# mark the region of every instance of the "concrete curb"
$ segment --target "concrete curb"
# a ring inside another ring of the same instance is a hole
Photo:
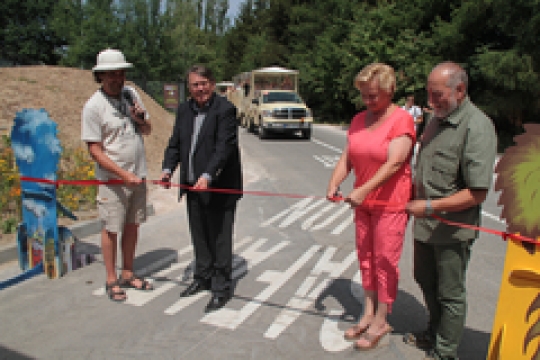
[[[85,221],[74,224],[68,227],[77,239],[83,239],[83,238],[97,234],[101,231],[101,224],[99,219],[93,219],[91,220]],[[0,247],[0,265],[8,262],[18,260],[18,253],[17,244],[10,244],[5,246]],[[149,204],[147,208],[147,216],[151,216],[155,215],[155,211],[153,205]]]

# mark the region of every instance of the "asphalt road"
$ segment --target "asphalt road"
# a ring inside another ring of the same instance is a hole
[[[128,302],[121,304],[110,302],[103,292],[104,269],[100,260],[98,235],[80,240],[86,251],[97,254],[98,261],[55,281],[40,276],[0,291],[0,359],[231,359],[423,359],[423,352],[401,343],[404,332],[423,329],[426,319],[421,294],[412,277],[412,247],[410,223],[400,264],[401,277],[398,297],[389,320],[395,330],[382,347],[368,352],[357,352],[342,334],[360,316],[362,293],[354,244],[352,212],[346,204],[332,204],[324,199],[327,181],[345,143],[345,132],[339,129],[321,126],[315,128],[311,141],[279,137],[262,140],[240,128],[240,137],[247,193],[239,203],[235,234],[235,295],[224,309],[205,315],[203,310],[210,296],[205,292],[181,300],[178,295],[190,281],[192,253],[184,208],[152,217],[142,227],[136,262],[138,273],[151,277],[156,288],[153,292],[128,291]],[[497,236],[482,234],[474,246],[468,276],[469,310],[465,333],[459,353],[461,359],[485,359],[497,302],[506,244]],[[491,192],[485,206],[484,226],[504,231],[504,226],[498,218],[497,195]],[[342,186],[345,193],[351,189],[351,179]],[[176,200],[176,191],[171,189],[171,202]]]

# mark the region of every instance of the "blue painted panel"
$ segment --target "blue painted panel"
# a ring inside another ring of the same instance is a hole
[[[33,268],[43,261],[46,254],[50,255],[44,267],[46,273],[51,277],[57,277],[61,275],[61,271],[58,267],[58,262],[51,258],[58,247],[58,240],[56,190],[54,185],[26,182],[21,182],[22,212],[24,227],[19,228],[19,247],[21,268],[25,270]],[[17,165],[21,176],[49,179],[55,181],[57,180],[56,173],[62,149],[57,138],[57,125],[50,118],[46,110],[24,109],[16,115],[11,135],[11,142]],[[50,252],[45,251],[48,244]]]

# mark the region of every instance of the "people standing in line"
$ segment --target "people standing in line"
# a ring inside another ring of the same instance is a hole
[[[396,86],[396,79],[394,71],[389,65],[374,63],[361,70],[355,78],[355,86],[359,91],[367,110],[356,115],[352,120],[348,133],[348,142],[332,174],[327,191],[327,199],[332,200],[337,193],[340,185],[353,169],[356,178],[353,190],[345,199],[355,211],[356,244],[365,298],[363,314],[358,323],[346,331],[345,338],[349,340],[356,340],[355,347],[360,350],[365,350],[375,348],[383,336],[391,332],[392,328],[387,321],[387,315],[391,312],[397,293],[399,273],[398,264],[401,254],[408,217],[404,207],[410,199],[412,186],[410,161],[415,140],[414,122],[411,115],[391,102]],[[387,205],[380,204],[385,201]]]
[[[407,206],[407,211],[414,216],[414,278],[422,290],[429,316],[427,328],[421,332],[405,334],[404,341],[430,351],[426,359],[457,359],[458,348],[465,324],[467,303],[466,298],[466,272],[473,244],[478,235],[478,231],[449,225],[429,215],[434,214],[449,221],[479,226],[481,205],[486,198],[492,179],[497,147],[497,137],[491,120],[471,102],[467,94],[468,78],[464,69],[456,63],[446,62],[436,65],[428,77],[427,88],[429,100],[433,107],[433,118],[425,128],[417,161],[414,183],[415,192],[414,199]]]
[[[196,65],[189,69],[186,77],[191,98],[179,105],[172,134],[164,154],[162,177],[164,181],[169,181],[172,174],[180,162],[180,198],[186,193],[188,218],[195,258],[194,281],[179,295],[183,297],[193,295],[202,290],[212,290],[212,298],[205,308],[205,312],[216,310],[224,306],[232,296],[232,242],[235,213],[237,202],[241,197],[242,183],[242,176],[235,106],[226,99],[215,94],[215,80],[210,69],[200,65]],[[232,193],[222,192],[212,192],[210,187],[222,189],[230,189]]]
[[[422,111],[420,107],[415,105],[415,99],[414,95],[410,95],[408,96],[407,96],[405,105],[402,108],[407,111],[408,111],[411,116],[413,117],[415,126],[415,131],[417,131],[418,127],[423,121],[423,116]]]
[[[106,293],[112,301],[124,301],[127,295],[122,288],[133,288],[141,290],[153,290],[152,285],[147,281],[134,275],[133,266],[138,235],[139,225],[146,220],[147,189],[145,180],[147,173],[143,135],[149,135],[152,129],[148,114],[137,92],[131,87],[125,86],[125,71],[133,65],[126,62],[124,55],[119,50],[107,49],[100,52],[97,57],[97,64],[92,68],[94,79],[102,85],[85,104],[82,113],[82,140],[86,142],[91,156],[96,163],[96,179],[105,181],[113,179],[120,179],[125,183],[120,185],[99,185],[97,198],[99,215],[102,222],[101,239],[102,250],[106,273]],[[119,278],[116,273],[117,235],[121,231],[122,269]]]

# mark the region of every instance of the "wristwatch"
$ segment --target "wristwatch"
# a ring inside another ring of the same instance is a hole
[[[429,199],[426,200],[425,209],[425,215],[430,216],[434,213],[434,210],[431,204],[431,200]]]

